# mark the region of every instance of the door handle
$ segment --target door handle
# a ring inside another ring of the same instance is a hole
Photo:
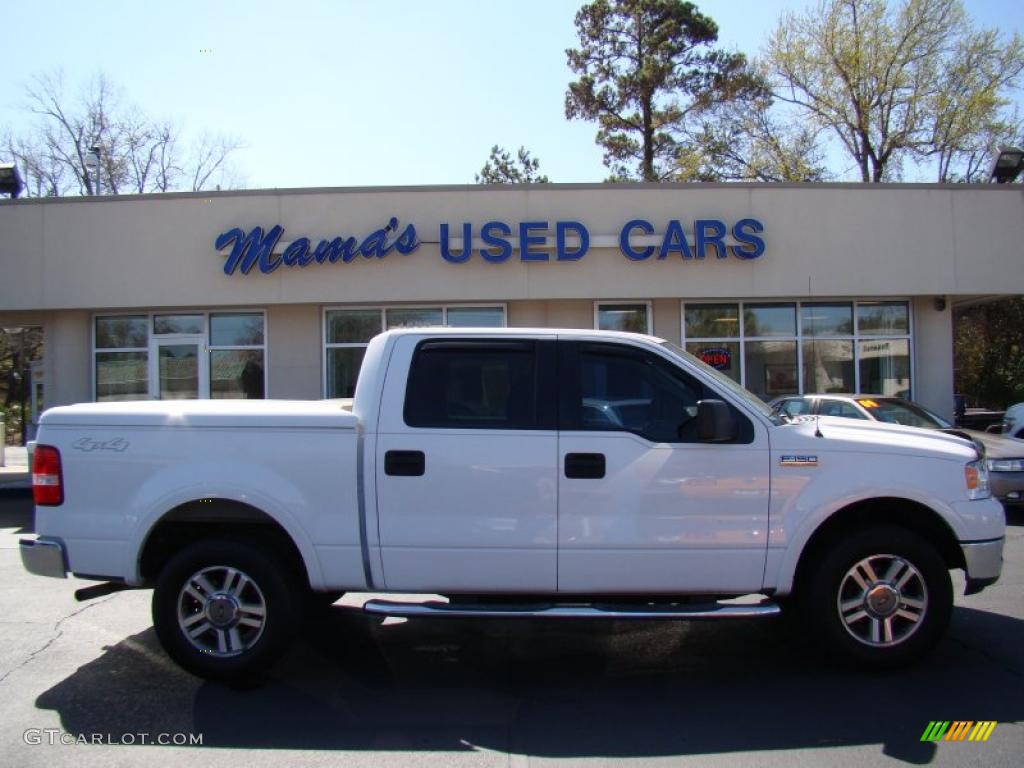
[[[601,453],[567,453],[565,457],[565,477],[572,479],[600,479],[604,477],[606,472],[606,466],[605,455]]]
[[[414,477],[423,476],[425,472],[425,455],[422,451],[412,450],[390,450],[385,453],[385,474],[391,476],[405,476]]]

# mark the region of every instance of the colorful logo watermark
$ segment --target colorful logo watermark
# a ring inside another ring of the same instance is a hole
[[[989,739],[997,723],[996,721],[930,721],[920,740],[924,742],[955,741],[970,741],[983,742]]]

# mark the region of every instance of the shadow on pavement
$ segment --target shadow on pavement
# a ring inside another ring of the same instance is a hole
[[[937,747],[919,740],[930,719],[983,719],[1004,722],[1024,719],[1024,700],[1018,695],[1024,671],[1024,622],[974,609],[956,608],[950,634],[931,658],[912,669],[883,675],[866,675],[829,666],[799,644],[799,638],[781,621],[706,623],[421,620],[387,625],[352,608],[335,606],[262,683],[244,689],[203,682],[179,670],[161,652],[152,629],[126,639],[37,698],[37,707],[55,710],[69,733],[201,732],[205,747],[365,750],[491,750],[548,757],[647,757],[881,743],[885,755],[916,764],[930,763]]]
[[[13,534],[30,534],[34,532],[33,519],[34,507],[32,491],[28,489],[6,488],[0,487],[0,528],[7,529],[14,529]]]

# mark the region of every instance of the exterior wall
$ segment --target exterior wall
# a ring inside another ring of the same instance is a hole
[[[1020,270],[1020,243],[1024,241],[1024,191],[1015,185],[701,185],[566,185],[266,191],[11,201],[0,204],[0,262],[6,270],[0,289],[0,310],[24,309],[246,306],[398,302],[558,300],[836,296],[1003,295],[1024,293],[1024,270]],[[299,237],[365,236],[392,217],[415,226],[422,244],[414,253],[297,268],[282,267],[272,274],[224,275],[225,254],[214,250],[215,237],[233,228],[285,226],[284,242]],[[440,258],[439,226],[447,222],[457,237],[463,222],[472,222],[476,237],[483,222],[518,222],[576,220],[587,227],[595,243],[580,261],[521,261],[516,253],[505,263],[491,264],[476,255],[464,264],[451,264]],[[651,222],[656,234],[664,233],[668,220],[679,219],[691,236],[695,219],[718,218],[728,223],[749,217],[763,221],[766,250],[760,258],[629,260],[619,253],[617,235],[626,222],[637,217]]]
[[[913,315],[914,341],[913,353],[914,367],[914,390],[915,400],[952,423],[954,419],[953,393],[954,389],[952,304],[947,297],[915,297],[911,303]],[[941,311],[936,309],[936,300],[944,301],[945,307]]]
[[[44,342],[45,372],[44,387],[47,407],[92,401],[92,344],[91,313],[84,311],[53,312],[52,319],[44,325]]]
[[[593,305],[592,301],[570,300],[559,300],[557,301],[529,301],[509,302],[507,306],[507,323],[509,327],[593,328]]]
[[[677,345],[681,343],[682,332],[681,327],[681,305],[679,299],[657,299],[652,302],[653,318],[653,334]]]
[[[1008,185],[734,185],[569,185],[267,191],[7,201],[0,205],[0,267],[0,325],[44,325],[46,336],[46,403],[53,405],[92,399],[92,316],[96,306],[108,311],[253,307],[266,310],[268,395],[275,398],[319,398],[323,392],[323,306],[388,306],[396,304],[506,303],[508,326],[593,328],[595,301],[650,301],[654,334],[679,344],[681,336],[680,299],[776,300],[910,297],[913,314],[913,387],[917,399],[943,416],[952,417],[952,302],[956,297],[1024,294],[1024,271],[1020,267],[1020,243],[1024,242],[1024,189]],[[214,238],[232,228],[285,226],[284,243],[298,237],[364,237],[392,217],[415,225],[421,244],[415,253],[296,268],[282,267],[272,274],[224,275],[225,253],[214,250]],[[556,221],[579,220],[592,237],[591,249],[579,261],[521,261],[518,250],[504,263],[492,264],[477,255],[457,265],[441,258],[439,225],[447,222],[453,238],[461,236],[462,222],[471,222],[476,238],[484,221],[547,222],[549,247]],[[646,219],[660,236],[670,220],[679,219],[693,240],[693,221],[706,217],[731,223],[750,216],[764,223],[765,252],[760,258],[629,260],[619,251],[617,233],[628,220]],[[947,308],[937,312],[934,297],[945,297]]]
[[[267,311],[267,354],[268,396],[275,399],[319,399],[321,395],[321,365],[323,345],[322,334],[322,312],[318,305],[286,305],[269,307]]]

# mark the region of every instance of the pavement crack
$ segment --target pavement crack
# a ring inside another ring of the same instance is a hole
[[[0,676],[0,685],[15,672],[25,667],[54,644],[63,634],[63,624],[73,618],[96,606],[106,602],[117,596],[115,593],[88,603],[62,617],[54,624],[51,637],[39,648],[33,651],[22,661]]]

